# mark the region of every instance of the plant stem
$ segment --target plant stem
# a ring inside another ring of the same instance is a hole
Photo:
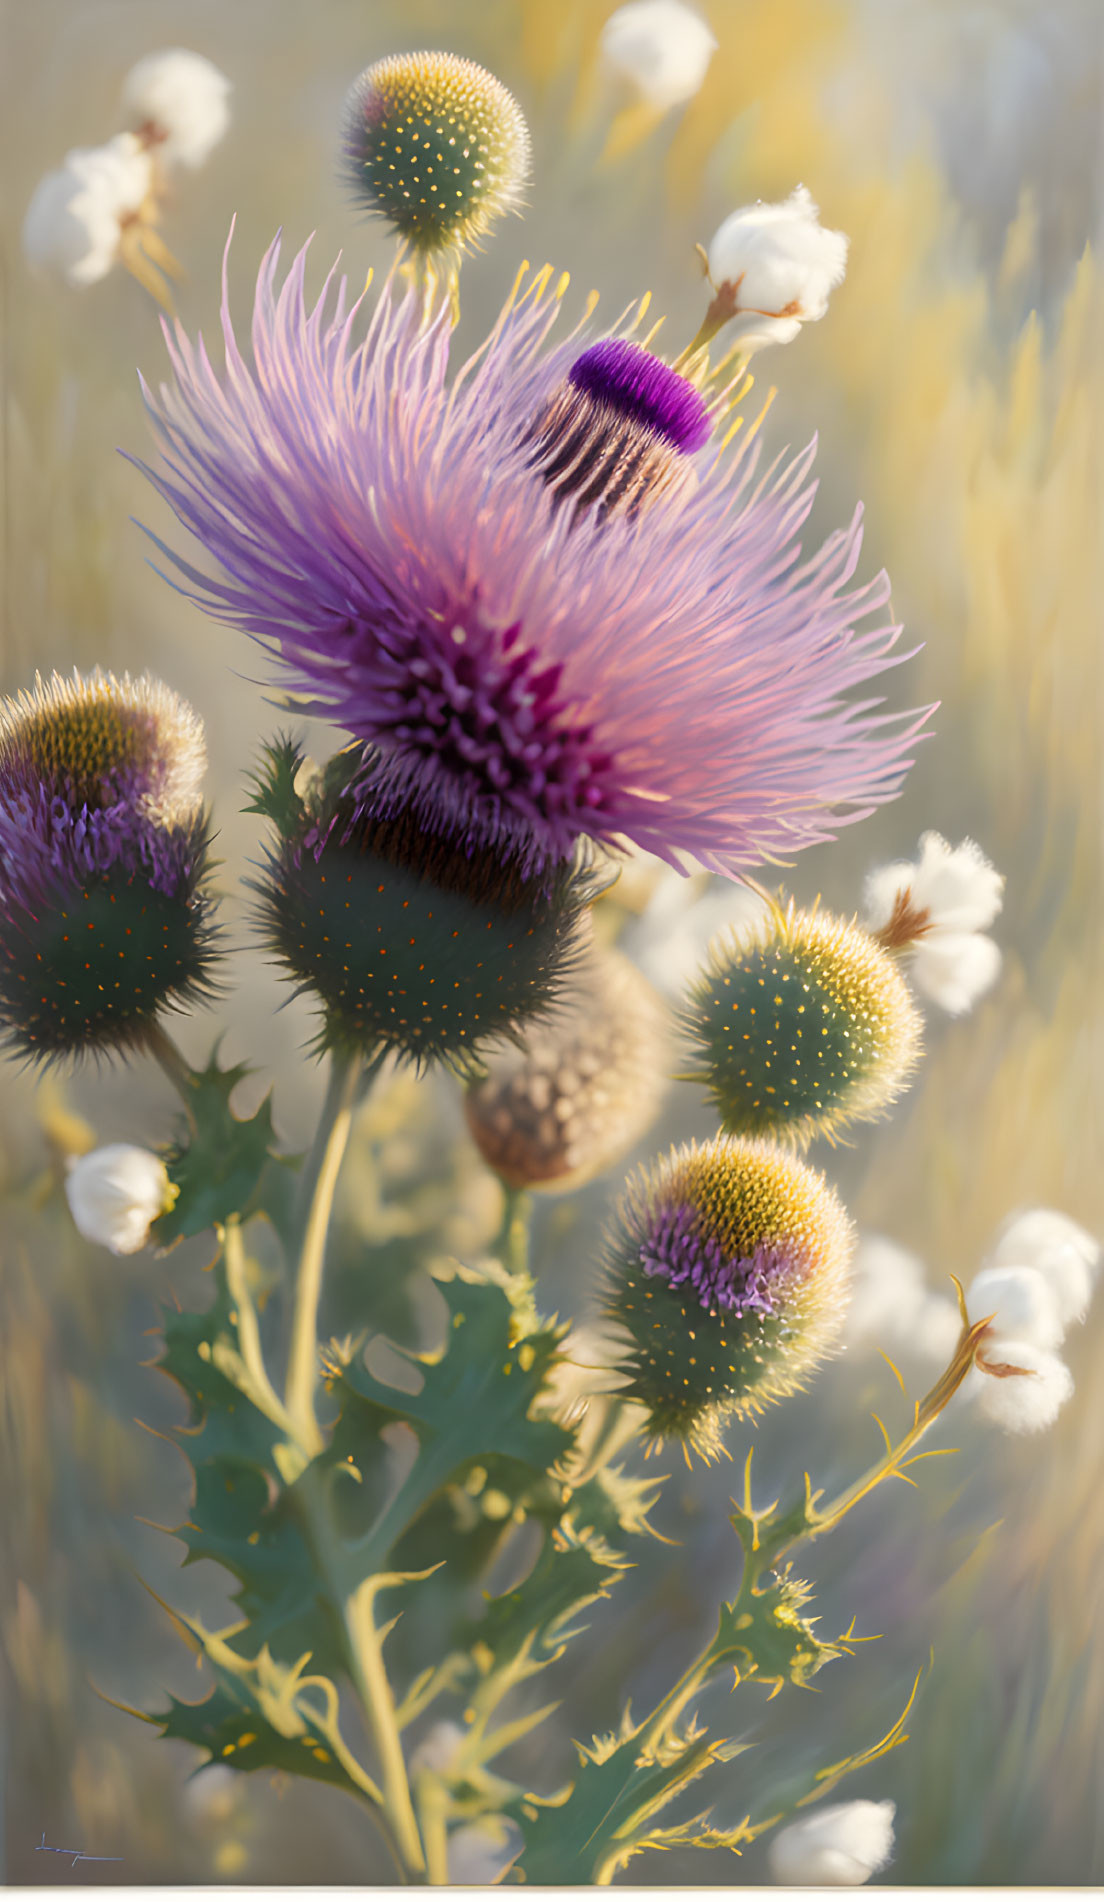
[[[223,1233],[223,1256],[229,1293],[233,1302],[242,1361],[253,1385],[252,1398],[281,1430],[290,1432],[292,1428],[288,1412],[272,1385],[264,1360],[256,1311],[248,1286],[243,1241],[239,1217],[233,1216],[226,1221]]]
[[[503,1214],[498,1234],[491,1246],[492,1252],[498,1255],[507,1271],[521,1276],[528,1272],[530,1226],[532,1207],[532,1197],[529,1191],[503,1184],[504,1194]]]
[[[145,1047],[181,1096],[191,1130],[195,1133],[196,1125],[193,1098],[193,1070],[174,1041],[158,1021],[146,1032]]]
[[[322,1449],[323,1440],[313,1408],[317,1376],[317,1316],[321,1290],[327,1235],[335,1190],[350,1131],[361,1067],[360,1056],[334,1056],[327,1094],[314,1144],[304,1169],[303,1191],[308,1200],[297,1275],[286,1388],[287,1411],[302,1445],[312,1456]]]
[[[426,1866],[395,1714],[395,1710],[373,1613],[373,1600],[377,1579],[366,1580],[347,1598],[344,1609],[351,1675],[371,1728],[379,1759],[389,1825],[407,1874],[416,1879],[424,1875]]]

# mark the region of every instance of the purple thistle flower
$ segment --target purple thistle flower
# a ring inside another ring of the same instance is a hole
[[[885,575],[852,589],[861,543],[860,515],[803,562],[798,535],[813,503],[812,447],[755,480],[758,446],[699,448],[704,403],[690,382],[620,337],[583,349],[579,334],[549,342],[558,307],[547,270],[511,296],[485,344],[449,380],[450,317],[388,284],[358,344],[343,282],[307,307],[304,251],[278,288],[278,242],[267,252],[256,287],[251,368],[239,353],[223,288],[224,373],[178,327],[166,330],[176,383],[146,396],[163,459],[150,478],[220,572],[202,570],[166,548],[188,591],[212,615],[245,628],[277,658],[287,686],[353,736],[383,750],[394,797],[479,844],[506,842],[539,862],[566,858],[581,834],[727,874],[826,839],[897,793],[924,713],[887,717],[876,700],[846,698],[899,661]]]
[[[97,671],[87,679],[58,677],[0,704],[0,1024],[13,1048],[33,1057],[48,1057],[143,1042],[162,1006],[200,995],[207,989],[212,935],[205,892],[208,834],[199,794],[206,761],[202,725],[190,707],[155,679],[117,679]]]

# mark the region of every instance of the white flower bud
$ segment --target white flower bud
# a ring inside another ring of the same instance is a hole
[[[65,1186],[68,1202],[77,1228],[86,1239],[107,1247],[116,1255],[134,1254],[147,1244],[150,1225],[174,1204],[178,1191],[171,1182],[161,1159],[147,1150],[127,1144],[113,1144],[92,1151],[71,1162]]]
[[[600,37],[600,53],[608,72],[629,84],[643,102],[665,111],[690,99],[701,87],[717,41],[702,17],[679,0],[633,0],[617,9],[606,22]]]
[[[882,929],[890,920],[898,894],[908,891],[912,909],[928,913],[929,928],[940,932],[977,933],[991,925],[1002,907],[1004,880],[974,841],[967,839],[954,848],[934,830],[921,836],[918,862],[898,862],[877,868],[867,879],[865,893],[867,921],[874,929]]]
[[[452,1886],[483,1887],[495,1885],[510,1863],[516,1858],[521,1846],[520,1832],[515,1825],[495,1822],[488,1819],[463,1824],[451,1834],[448,1840],[448,1881]]]
[[[1059,1411],[1073,1392],[1073,1378],[1067,1366],[1057,1357],[1021,1340],[983,1341],[973,1372],[982,1377],[973,1384],[978,1407],[987,1419],[1007,1432],[1021,1434],[1038,1432],[1052,1425]],[[1005,1372],[1009,1367],[1021,1371]]]
[[[962,1323],[957,1301],[948,1296],[927,1294],[914,1319],[910,1335],[910,1345],[917,1354],[943,1364],[948,1363],[962,1332]]]
[[[895,1804],[891,1801],[875,1802],[860,1800],[813,1809],[779,1832],[769,1844],[769,1866],[774,1883],[785,1886],[858,1886],[887,1865],[893,1853]]]
[[[765,911],[765,901],[749,888],[721,879],[705,881],[699,896],[690,897],[695,883],[668,866],[662,867],[643,912],[626,927],[618,943],[662,996],[677,1001],[696,974],[714,937],[731,928],[741,929],[758,921]]]
[[[1100,1263],[1101,1250],[1097,1240],[1060,1212],[1039,1208],[1014,1216],[1001,1232],[991,1257],[994,1266],[1030,1266],[1046,1278],[1063,1328],[1083,1318],[1091,1301],[1094,1275]]]
[[[98,148],[76,148],[67,154],[61,167],[43,178],[36,188],[25,216],[22,235],[24,252],[32,267],[53,272],[75,285],[87,285],[102,280],[117,262],[123,225],[137,214],[149,193],[153,171],[148,153],[132,133],[122,133]]]
[[[420,1771],[447,1772],[464,1741],[467,1733],[460,1725],[451,1720],[442,1720],[431,1726],[410,1756],[409,1767],[412,1776]]]
[[[787,200],[778,204],[756,203],[733,212],[716,230],[708,250],[709,275],[719,291],[726,283],[734,288],[736,314],[726,333],[745,350],[791,341],[803,322],[817,321],[826,314],[830,292],[845,276],[848,245],[847,235],[820,226],[817,207],[806,187],[799,185]]]
[[[964,1014],[995,983],[1002,965],[1002,952],[993,940],[980,934],[934,931],[918,940],[908,969],[917,990],[952,1016]]]
[[[851,1340],[870,1339],[888,1345],[908,1335],[927,1294],[923,1263],[917,1257],[881,1235],[862,1236],[855,1254],[853,1270],[853,1291],[846,1322],[847,1335]]]
[[[202,165],[230,125],[229,97],[233,83],[210,61],[197,53],[177,48],[154,53],[137,62],[124,81],[122,100],[124,111],[167,168],[178,164],[194,170]]]
[[[1038,1270],[1028,1267],[1002,1267],[985,1268],[972,1280],[967,1297],[968,1308],[972,1321],[992,1314],[991,1332],[994,1337],[1022,1339],[1048,1352],[1060,1345],[1065,1331],[1050,1284]]]

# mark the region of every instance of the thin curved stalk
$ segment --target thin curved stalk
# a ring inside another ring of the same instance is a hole
[[[318,1355],[317,1322],[327,1236],[337,1182],[350,1131],[361,1071],[360,1056],[334,1056],[327,1094],[315,1141],[304,1171],[304,1193],[309,1197],[297,1272],[286,1388],[287,1410],[303,1448],[313,1456],[324,1445],[314,1410]]]

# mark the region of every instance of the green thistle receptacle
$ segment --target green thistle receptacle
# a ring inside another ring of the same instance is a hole
[[[905,1087],[919,1055],[921,1020],[895,959],[858,925],[818,911],[798,911],[791,902],[785,910],[774,904],[760,925],[724,935],[712,944],[705,968],[693,986],[682,1014],[683,1029],[698,1062],[692,1077],[705,1083],[725,1129],[735,1135],[774,1135],[803,1147],[817,1135],[833,1136],[852,1122],[876,1117]]]

